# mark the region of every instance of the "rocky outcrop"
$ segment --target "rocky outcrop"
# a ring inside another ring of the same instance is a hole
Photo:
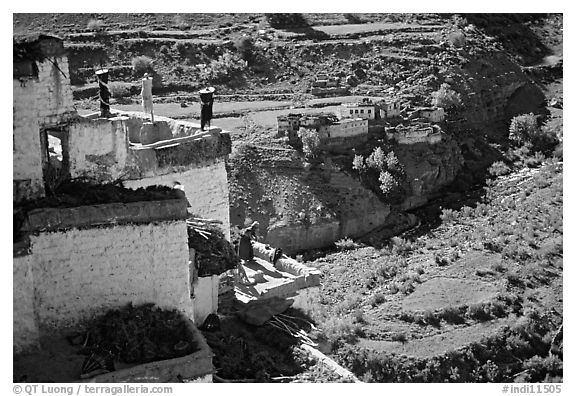
[[[399,160],[403,165],[405,169],[408,186],[408,195],[405,197],[400,205],[400,210],[409,210],[423,205],[442,188],[448,185],[454,181],[463,164],[463,158],[459,147],[455,140],[444,134],[443,139],[441,143],[437,144],[417,143],[412,145],[398,145],[394,150]]]
[[[507,129],[511,118],[517,115],[531,112],[536,113],[545,113],[545,98],[540,88],[531,81],[522,71],[520,66],[503,53],[493,53],[470,58],[463,66],[451,68],[445,75],[445,80],[451,84],[452,88],[459,92],[465,105],[460,115],[463,122],[452,126],[456,131],[461,127],[473,128],[481,131],[487,135],[495,138],[507,136]]]
[[[231,212],[232,225],[242,227],[254,220],[260,221],[263,241],[273,246],[280,247],[289,254],[308,249],[326,247],[345,237],[358,237],[372,230],[390,223],[391,206],[381,200],[372,192],[363,187],[360,182],[329,162],[311,167],[300,159],[297,153],[291,150],[274,153],[253,149],[244,151],[241,157],[232,156],[229,169]]]

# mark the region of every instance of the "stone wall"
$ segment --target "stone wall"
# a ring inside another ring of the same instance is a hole
[[[49,232],[40,232],[30,235],[29,254],[14,258],[13,266],[14,278],[14,351],[21,351],[36,345],[38,332],[51,332],[58,329],[74,327],[86,319],[131,302],[137,304],[152,302],[161,307],[178,309],[189,317],[193,318],[193,303],[191,299],[189,260],[186,225],[184,220],[168,220],[145,224],[127,224],[74,228]]]

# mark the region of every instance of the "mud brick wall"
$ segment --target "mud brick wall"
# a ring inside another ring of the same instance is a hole
[[[135,150],[129,149],[130,128],[134,128],[134,119],[123,115],[109,120],[83,118],[70,125],[68,142],[69,147],[70,173],[73,178],[84,177],[100,182],[109,182],[122,178],[126,187],[131,188],[146,187],[152,185],[166,185],[170,187],[177,181],[183,185],[188,199],[191,205],[190,212],[201,217],[215,219],[222,222],[222,230],[228,239],[230,230],[229,207],[229,195],[225,161],[231,150],[231,139],[228,133],[217,131],[187,138],[166,147],[151,147]]]
[[[193,305],[191,297],[189,266],[189,254],[185,221],[177,220],[138,225],[133,224],[42,232],[30,236],[30,255],[14,258],[14,347],[22,350],[35,344],[35,327],[42,333],[76,326],[86,319],[131,302],[137,304],[152,302],[161,307],[178,309],[193,318]]]
[[[41,62],[36,60],[39,75],[17,78],[13,79],[13,181],[13,200],[17,201],[44,196],[44,188],[42,178],[41,145],[40,140],[40,128],[56,125],[69,120],[75,113],[73,106],[72,92],[68,75],[68,62],[66,57],[50,57]]]
[[[19,80],[14,78],[13,83],[13,200],[31,199],[40,197],[44,195],[44,191],[40,140],[38,103],[41,99],[37,97],[37,91],[40,84],[36,79]]]
[[[30,254],[13,258],[13,347],[14,353],[18,353],[28,349],[37,347],[39,343],[39,332],[34,313],[34,287],[32,270],[33,258]]]
[[[70,125],[68,145],[70,165],[70,173],[72,178],[85,177],[100,182],[109,182],[123,176],[129,175],[131,170],[134,166],[129,154],[128,147],[127,117],[122,116],[110,119],[80,119]]]
[[[37,107],[39,114],[39,119],[40,125],[46,126],[55,125],[67,121],[75,111],[73,107],[73,97],[70,83],[67,57],[53,57],[41,62],[37,62],[39,83],[36,89],[35,95],[37,96]]]
[[[124,183],[125,187],[134,188],[144,187],[152,185],[163,185],[172,186],[175,181],[180,182],[183,186],[188,200],[191,206],[188,211],[196,215],[206,218],[216,219],[222,222],[221,228],[228,240],[230,239],[229,191],[224,160],[214,161],[214,163],[176,173],[171,173],[138,180],[129,180]]]
[[[316,224],[308,226],[296,225],[275,224],[268,229],[265,239],[265,243],[277,247],[281,247],[286,254],[292,254],[303,250],[328,246],[340,238],[341,234],[339,221],[333,221],[320,224]]]

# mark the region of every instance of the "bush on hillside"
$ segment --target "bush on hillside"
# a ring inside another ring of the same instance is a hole
[[[254,45],[252,41],[249,37],[242,37],[234,40],[234,45],[240,56],[244,60],[249,63],[253,62],[254,56]]]
[[[509,131],[509,139],[519,145],[527,145],[532,153],[541,152],[547,156],[551,155],[556,147],[559,143],[559,140],[556,134],[548,130],[544,130],[539,127],[537,117],[532,113],[519,115],[511,120]]]
[[[265,15],[267,20],[271,27],[280,29],[285,28],[293,28],[304,27],[308,26],[308,23],[302,14],[298,13],[270,13]]]
[[[439,90],[432,93],[432,104],[437,107],[441,107],[447,110],[460,107],[462,104],[462,102],[460,94],[450,88],[449,84],[443,83],[439,89]]]
[[[104,30],[105,26],[105,25],[104,21],[96,19],[92,19],[88,22],[87,26],[87,29],[91,31],[100,32]]]
[[[495,176],[501,176],[509,174],[512,170],[502,161],[496,161],[489,167],[488,171],[490,175]]]
[[[116,99],[131,96],[131,89],[132,85],[129,83],[123,82],[119,82],[115,81],[117,82],[110,82],[109,85],[111,96]]]
[[[360,24],[364,22],[358,14],[346,13],[345,12],[344,17],[348,23],[353,24]]]
[[[454,31],[448,34],[448,42],[453,46],[457,48],[463,48],[466,44],[466,40],[465,36],[463,32],[458,30],[459,31]]]
[[[133,71],[136,76],[140,76],[147,72],[149,73],[153,72],[153,60],[146,56],[138,56],[132,59],[132,65]]]
[[[229,52],[227,52],[217,58],[219,59],[211,61],[211,63],[205,66],[200,72],[200,79],[206,83],[225,83],[230,81],[239,76],[247,67],[247,62],[236,55]]]

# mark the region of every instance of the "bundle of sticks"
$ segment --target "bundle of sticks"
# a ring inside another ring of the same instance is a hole
[[[210,229],[217,225],[222,223],[221,221],[213,219],[207,219],[195,217],[189,217],[186,221],[188,228],[193,230],[205,239],[208,240],[210,235],[212,235],[212,231]]]
[[[309,345],[313,347],[319,346],[308,336],[306,332],[301,329],[295,321],[300,321],[308,325],[312,330],[317,328],[310,322],[304,319],[291,316],[284,314],[277,314],[267,321],[267,324],[293,337],[300,339],[301,343]]]

